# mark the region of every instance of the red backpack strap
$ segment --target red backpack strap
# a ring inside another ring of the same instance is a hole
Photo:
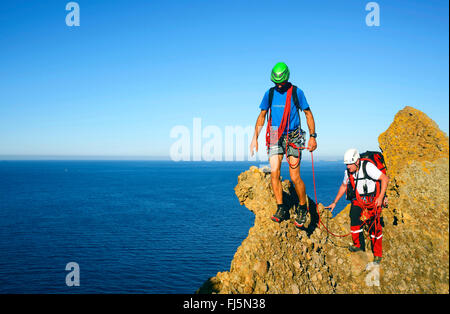
[[[280,138],[284,131],[289,125],[290,116],[291,104],[292,95],[293,87],[291,86],[288,90],[287,92],[286,99],[282,120],[278,129],[278,138]]]

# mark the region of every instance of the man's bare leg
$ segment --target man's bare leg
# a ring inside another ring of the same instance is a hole
[[[294,225],[298,228],[302,228],[306,220],[307,211],[306,198],[306,190],[305,185],[303,181],[300,176],[300,168],[299,159],[293,156],[289,156],[289,163],[293,165],[298,165],[295,167],[289,167],[290,176],[295,188],[297,194],[299,199],[299,204],[297,208],[297,217],[294,222]]]
[[[269,158],[269,162],[271,167],[271,180],[272,186],[276,201],[278,205],[283,204],[282,193],[282,187],[280,178],[280,174],[281,164],[283,157],[283,155],[274,155]]]
[[[305,185],[300,175],[300,169],[299,158],[297,158],[293,156],[289,156],[289,163],[293,165],[297,165],[297,167],[293,168],[290,165],[289,170],[290,176],[295,188],[299,200],[299,204],[302,205],[306,204],[306,190]]]
[[[271,218],[272,221],[279,223],[289,218],[289,211],[283,203],[282,190],[282,186],[280,178],[280,173],[281,163],[284,155],[275,155],[271,157],[270,156],[269,160],[271,167],[271,178],[272,186],[276,200],[277,204],[277,210],[275,214]]]

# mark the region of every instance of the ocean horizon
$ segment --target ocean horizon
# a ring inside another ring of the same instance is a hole
[[[251,160],[246,155],[242,161],[235,158],[232,160],[227,160],[225,157],[221,160],[206,161],[202,160],[175,161],[168,156],[127,156],[87,155],[73,156],[75,155],[0,155],[0,162],[3,161],[160,161],[183,162],[192,162],[196,163],[201,162],[241,162],[247,162],[252,163],[259,162],[263,163],[269,161]],[[342,156],[321,156],[319,157],[314,157],[315,161],[334,162],[338,162],[342,160]],[[307,162],[311,160],[309,153],[304,153],[303,160]]]

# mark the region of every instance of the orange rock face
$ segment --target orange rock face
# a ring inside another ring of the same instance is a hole
[[[408,165],[413,161],[426,162],[424,161],[433,162],[441,158],[449,158],[449,140],[447,135],[439,129],[438,125],[424,113],[411,107],[406,107],[397,113],[392,123],[388,129],[380,135],[378,139],[380,147],[383,150],[388,170],[388,175],[398,181],[398,175],[404,167]],[[425,172],[427,167],[424,167]]]
[[[310,213],[304,230],[298,230],[294,227],[295,205],[298,201],[292,184],[287,179],[282,183],[285,202],[290,208],[290,219],[279,224],[272,222],[269,217],[276,211],[276,204],[271,187],[270,174],[253,167],[239,175],[235,191],[238,201],[255,214],[255,222],[248,235],[236,252],[229,271],[219,272],[215,277],[209,278],[197,292],[202,293],[389,293],[449,293],[449,153],[448,136],[438,128],[435,122],[420,111],[409,106],[398,112],[389,128],[379,136],[379,142],[388,168],[387,172],[391,179],[388,188],[389,207],[383,210],[383,260],[380,267],[371,263],[373,257],[370,251],[370,240],[366,241],[367,252],[350,253],[346,248],[351,242],[351,238],[336,238],[328,234],[317,222],[317,211],[328,229],[341,235],[349,232],[349,205],[334,218],[321,204],[315,205],[312,199],[308,201]]]

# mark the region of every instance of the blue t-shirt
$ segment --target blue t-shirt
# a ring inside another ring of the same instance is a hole
[[[281,94],[275,88],[271,107],[272,123],[272,128],[278,128],[281,122],[286,102],[287,91]],[[300,118],[292,96],[291,99],[291,107],[289,127],[289,132],[299,128],[300,124]],[[301,89],[297,87],[297,92],[299,103],[301,110],[309,109],[309,105],[305,97],[304,93]],[[269,89],[265,94],[260,105],[261,110],[269,110]],[[285,129],[284,133],[285,135],[286,131]]]

